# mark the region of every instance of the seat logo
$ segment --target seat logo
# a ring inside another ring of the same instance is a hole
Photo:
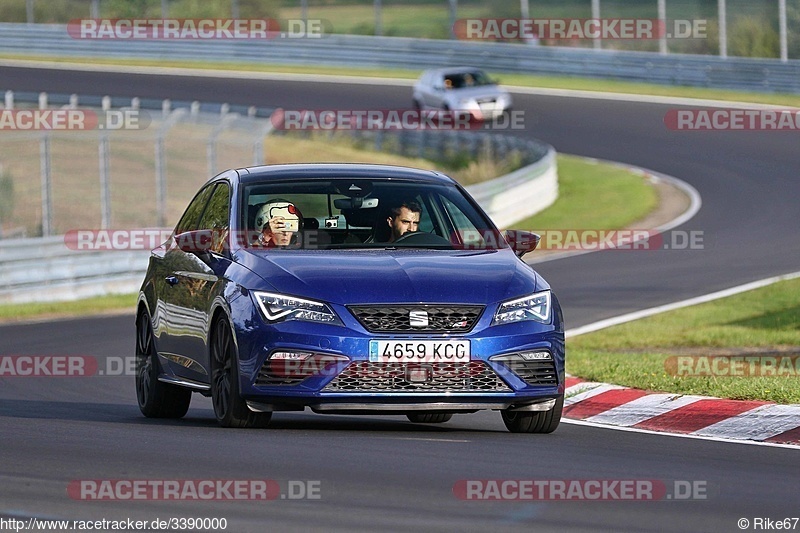
[[[415,327],[427,327],[429,324],[428,312],[424,311],[409,311],[409,322],[410,326]]]

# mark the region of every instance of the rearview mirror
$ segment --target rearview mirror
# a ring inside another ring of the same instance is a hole
[[[379,204],[379,198],[368,198],[354,197],[352,198],[344,198],[334,199],[334,205],[337,209],[341,210],[364,209],[369,209],[377,207]]]
[[[525,254],[534,251],[540,242],[540,236],[537,234],[532,232],[520,230],[506,230],[504,233],[504,237],[517,256],[521,258]]]

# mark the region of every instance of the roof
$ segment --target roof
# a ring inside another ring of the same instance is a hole
[[[452,184],[455,180],[439,172],[399,166],[355,163],[351,164],[317,163],[313,164],[288,164],[257,166],[238,169],[239,181],[244,184],[259,182],[272,179],[279,180],[298,178],[305,180],[316,179],[350,178],[393,179],[409,180],[436,183]]]
[[[456,66],[452,67],[447,67],[428,69],[424,72],[433,72],[441,74],[450,74],[467,72],[484,71],[484,69],[478,67],[460,66]]]

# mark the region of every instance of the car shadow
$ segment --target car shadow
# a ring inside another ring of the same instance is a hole
[[[156,419],[143,417],[135,404],[100,403],[34,400],[4,399],[0,404],[0,417],[31,419],[111,423],[118,424],[187,427],[202,427],[224,429],[219,427],[210,408],[191,408],[188,414],[180,419]],[[382,416],[325,415],[308,412],[277,412],[266,430],[339,431],[426,433],[448,434],[453,433],[487,433],[505,432],[504,429],[489,429],[461,426],[458,414],[446,424],[421,424],[413,423],[398,415]],[[463,421],[468,424],[468,417],[473,415],[463,415]]]

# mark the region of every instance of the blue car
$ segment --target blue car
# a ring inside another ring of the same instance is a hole
[[[339,414],[403,414],[415,423],[443,423],[457,414],[496,409],[511,432],[550,433],[559,425],[563,408],[565,346],[562,310],[548,283],[520,258],[538,245],[538,235],[524,231],[500,232],[462,186],[439,172],[380,165],[267,165],[226,171],[208,181],[189,204],[168,241],[151,252],[148,270],[139,294],[136,327],[136,389],[139,406],[146,417],[179,418],[187,413],[193,391],[211,397],[216,418],[223,427],[265,427],[276,410]]]

